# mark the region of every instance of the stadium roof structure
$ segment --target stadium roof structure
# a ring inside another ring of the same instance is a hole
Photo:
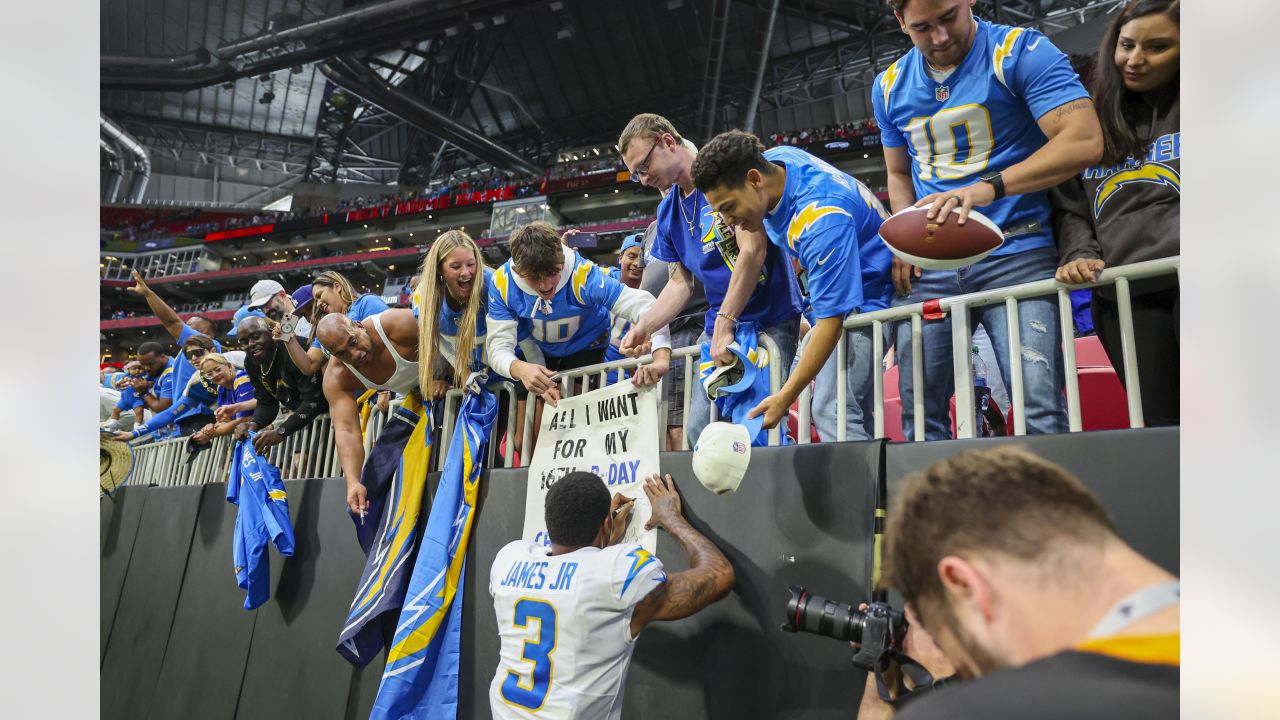
[[[541,172],[562,148],[612,141],[632,115],[643,110],[664,114],[698,143],[723,129],[752,125],[759,112],[802,105],[842,94],[860,92],[909,42],[880,0],[382,0],[114,0],[101,3],[101,106],[103,114],[149,151],[155,172],[261,185],[262,194],[242,201],[266,203],[270,191],[303,180],[423,186],[465,172]],[[1055,33],[1116,8],[1118,0],[984,0],[978,3],[979,16]]]

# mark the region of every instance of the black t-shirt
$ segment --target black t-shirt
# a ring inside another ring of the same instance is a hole
[[[1180,667],[1172,665],[1140,663],[1092,652],[1067,651],[1017,668],[998,671],[975,681],[954,683],[906,704],[895,716],[897,720],[1022,720],[1028,718],[1039,720],[1079,720],[1095,718],[1111,720],[1152,720],[1179,717]]]

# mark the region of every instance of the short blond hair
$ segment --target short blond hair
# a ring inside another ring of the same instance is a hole
[[[631,142],[639,138],[655,140],[664,134],[670,134],[679,142],[683,142],[683,138],[676,130],[671,122],[664,117],[653,113],[643,113],[633,117],[621,133],[617,146],[617,151],[621,154],[625,153],[627,148]]]

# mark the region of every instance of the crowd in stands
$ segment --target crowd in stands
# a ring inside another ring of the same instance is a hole
[[[554,180],[573,178],[605,172],[624,172],[627,168],[616,155],[612,157],[595,157],[591,159],[559,163],[551,167],[547,173],[547,179]]]
[[[801,146],[816,142],[823,142],[840,139],[878,133],[879,129],[874,118],[829,125],[819,128],[805,128],[796,130],[780,131],[771,133],[767,140],[767,147],[774,147],[782,145]]]

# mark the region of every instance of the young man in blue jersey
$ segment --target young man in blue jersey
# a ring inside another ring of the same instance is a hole
[[[216,336],[216,328],[211,321],[198,315],[191,316],[186,322],[146,284],[140,273],[135,270],[132,274],[135,285],[128,290],[144,298],[151,311],[181,349],[189,338],[200,335],[212,339]],[[173,376],[169,398],[173,403],[178,400],[191,377],[196,371],[191,359],[184,352],[174,359],[172,370]],[[192,409],[178,417],[178,424],[184,436],[199,429],[212,420],[212,412],[201,406]],[[221,345],[213,339],[214,352],[221,352]]]
[[[726,225],[694,184],[691,171],[697,153],[663,116],[645,113],[632,119],[620,136],[618,148],[633,180],[666,193],[657,210],[657,230],[650,252],[653,258],[669,264],[670,276],[653,309],[632,330],[621,346],[624,352],[643,343],[655,329],[666,325],[679,315],[695,290],[695,277],[704,287],[708,305],[703,332],[697,343],[710,342],[712,359],[718,364],[732,363],[734,357],[726,349],[734,340],[737,321],[751,321],[777,344],[784,378],[795,356],[803,300],[783,251],[764,242],[743,242],[736,234],[745,231]],[[687,418],[688,443],[692,448],[709,420],[709,399],[696,388],[691,394]]]
[[[892,210],[929,205],[938,223],[963,222],[975,207],[1004,230],[1005,244],[985,260],[960,270],[928,272],[893,259],[895,306],[1050,278],[1056,273],[1056,254],[1046,190],[1098,160],[1104,145],[1091,100],[1065,55],[1038,31],[995,24],[973,18],[973,0],[886,0],[915,47],[878,76],[871,90],[875,115],[880,128]],[[1020,301],[1019,316],[1028,433],[1065,432],[1068,428],[1063,395],[1064,380],[1057,304],[1054,296]],[[950,438],[949,399],[954,390],[949,319],[925,322],[923,344],[925,427],[927,439]],[[896,338],[904,432],[909,439],[914,435],[911,340],[910,325],[900,322]],[[971,317],[988,330],[1006,387],[1010,381],[1007,315],[1002,305],[974,309]]]
[[[521,381],[529,392],[554,405],[559,400],[559,387],[552,378],[559,372],[602,362],[608,341],[611,313],[636,324],[654,305],[653,295],[627,287],[564,244],[553,228],[539,221],[515,229],[509,240],[511,258],[494,273],[488,302],[486,347],[490,366],[498,373]],[[668,329],[664,326],[654,333],[652,344],[653,362],[637,368],[632,381],[638,386],[655,385],[669,367],[670,345]],[[518,359],[515,355],[516,340],[528,330],[546,358],[546,366]]]
[[[624,238],[619,250],[619,263],[616,267],[608,268],[603,272],[612,277],[616,278],[626,286],[635,289],[639,289],[643,272],[643,233],[634,233]],[[632,327],[632,323],[624,317],[612,315],[609,333],[609,343],[605,355],[605,362],[611,362],[624,359],[628,356],[622,352],[620,347],[623,340]],[[609,384],[616,382],[617,371],[609,373],[607,380]]]
[[[873,385],[872,371],[881,359],[873,357],[871,329],[842,330],[847,315],[887,308],[890,298],[890,253],[877,234],[886,213],[877,198],[860,182],[797,147],[781,146],[766,150],[757,136],[733,130],[715,138],[701,150],[692,168],[693,181],[728,224],[750,232],[765,231],[770,242],[798,261],[801,286],[809,300],[812,330],[793,373],[781,389],[755,406],[748,417],[764,417],[764,428],[775,427],[811,380],[818,379],[812,404],[814,420],[824,441],[838,440],[836,407],[838,372],[833,356],[842,332],[846,334],[847,379],[845,440],[870,439],[873,435],[871,396]]]

